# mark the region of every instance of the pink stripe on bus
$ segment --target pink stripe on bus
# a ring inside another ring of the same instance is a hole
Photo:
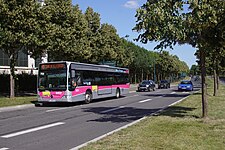
[[[92,89],[92,86],[80,86],[82,87],[78,87],[72,92],[72,96],[81,95],[79,94],[84,94],[85,93],[87,89]]]

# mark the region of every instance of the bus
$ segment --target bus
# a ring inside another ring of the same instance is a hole
[[[99,65],[82,63],[65,61],[55,61],[57,62],[40,63],[38,71],[38,83],[37,87],[38,101],[39,103],[52,102],[72,102],[83,101],[86,103],[90,103],[94,99],[110,97],[114,97],[118,98],[125,94],[129,93],[129,89],[130,85],[128,77],[129,73],[129,70],[125,68],[116,67],[104,65]]]

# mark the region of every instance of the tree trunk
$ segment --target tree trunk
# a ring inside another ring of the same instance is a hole
[[[10,74],[10,98],[14,98],[15,96],[15,81],[11,73]]]
[[[219,74],[217,72],[217,79],[216,77],[217,87],[216,87],[218,91],[219,89]]]
[[[134,74],[135,80],[135,85],[137,83],[137,79],[136,70],[135,72],[135,76]]]
[[[15,55],[11,54],[10,57],[10,98],[14,98],[15,96],[15,64],[16,60],[15,59]]]
[[[200,54],[201,70],[202,86],[202,116],[203,118],[207,118],[208,116],[208,105],[206,93],[206,82],[205,77],[206,79],[206,74],[205,59],[205,52],[201,47],[200,50]]]
[[[217,74],[215,69],[213,70],[214,74],[214,91],[213,96],[217,96]]]
[[[216,77],[217,86],[218,87],[216,87],[218,91],[219,89],[219,61],[217,59],[216,64],[216,69],[217,79]]]

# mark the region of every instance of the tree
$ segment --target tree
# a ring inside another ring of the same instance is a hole
[[[35,1],[29,0],[0,0],[0,23],[1,33],[2,33],[0,37],[0,48],[3,52],[9,56],[10,62],[10,98],[13,98],[15,95],[14,89],[14,85],[16,77],[15,72],[15,66],[18,56],[19,51],[22,51],[27,52],[27,50],[26,46],[31,42],[36,40],[34,34],[33,34],[37,28],[37,24],[35,19],[37,14],[38,9],[40,6]]]
[[[115,61],[119,60],[121,56],[122,55],[119,55],[124,53],[124,50],[122,46],[122,42],[120,38],[117,33],[117,30],[111,25],[105,23],[103,24],[102,24],[99,30],[99,37],[97,41],[98,51],[98,62],[107,61]]]
[[[199,73],[199,66],[197,65],[192,65],[190,70],[190,74],[194,76],[194,75],[198,75]]]
[[[99,31],[101,26],[100,19],[100,14],[96,13],[92,8],[88,7],[85,12],[84,14],[86,21],[87,19],[87,24],[88,28],[87,35],[86,34],[88,41],[91,52],[91,56],[89,60],[87,60],[87,62],[96,63],[98,63],[99,56],[98,52],[100,51],[98,43],[98,39],[100,38],[100,34]]]
[[[205,55],[206,51],[211,51],[214,44],[210,44],[212,47],[209,48],[206,43],[211,43],[210,39],[216,38],[216,35],[211,32],[207,32],[213,29],[218,29],[219,24],[224,24],[225,5],[225,1],[209,0],[191,0],[187,1],[177,0],[148,0],[141,8],[136,11],[137,23],[133,30],[140,32],[137,39],[146,44],[149,41],[158,41],[159,45],[155,48],[161,48],[169,47],[171,48],[178,43],[183,44],[187,43],[199,49],[200,51],[201,72],[202,76],[202,115],[205,119],[208,115],[208,105],[206,97],[206,88],[205,77],[206,73],[205,62]],[[188,10],[184,10],[184,8],[188,8]]]

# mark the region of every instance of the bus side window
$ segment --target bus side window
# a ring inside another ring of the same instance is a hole
[[[81,71],[76,71],[76,73],[75,77],[77,85],[82,85],[82,78]]]
[[[69,81],[71,88],[75,88],[77,86],[76,83],[75,74],[75,70],[71,70],[70,73],[70,80]]]

